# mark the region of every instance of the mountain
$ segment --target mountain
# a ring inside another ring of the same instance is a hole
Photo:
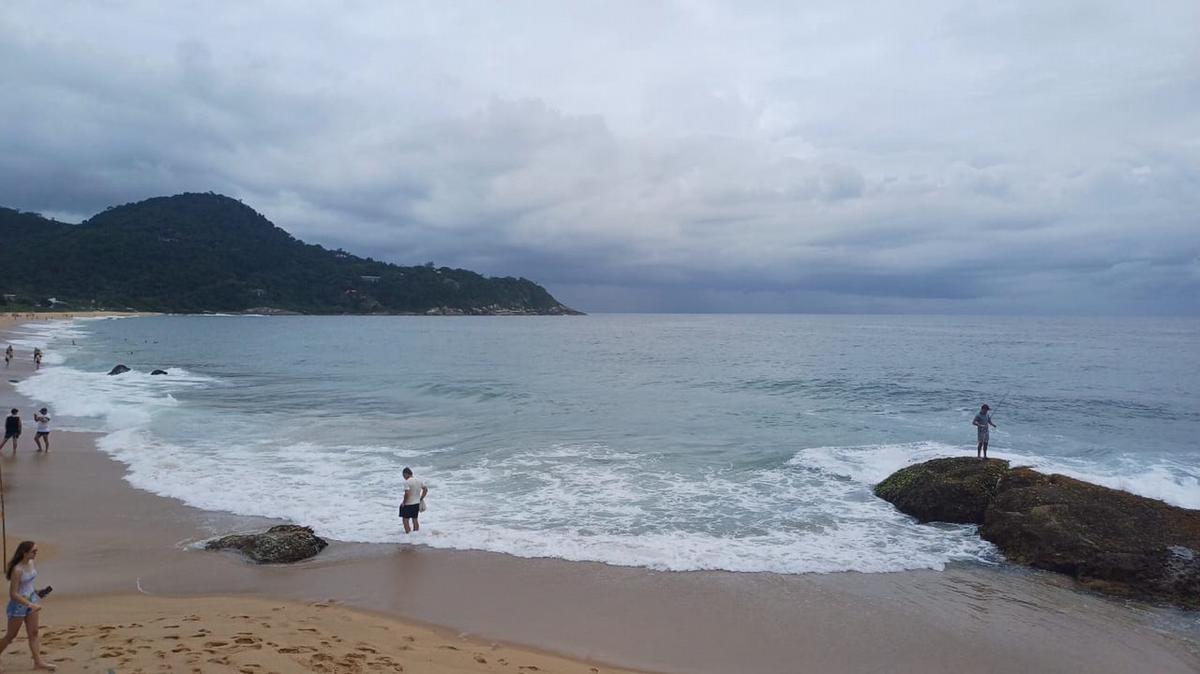
[[[33,214],[0,207],[0,292],[8,305],[46,305],[52,297],[58,304],[77,309],[103,308],[185,313],[257,311],[327,314],[410,313],[427,314],[576,314],[537,284],[523,278],[489,278],[467,270],[431,266],[399,266],[301,242],[240,201],[216,194],[189,193],[112,207],[75,226]]]

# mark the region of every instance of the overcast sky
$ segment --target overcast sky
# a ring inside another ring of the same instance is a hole
[[[1200,4],[1197,0],[985,2],[708,2],[562,2],[55,2],[5,0],[0,5],[0,204],[76,222],[110,205],[186,191],[215,191],[239,198],[300,239],[403,264],[435,263],[537,280],[562,301],[585,311],[861,311],[1200,315]]]

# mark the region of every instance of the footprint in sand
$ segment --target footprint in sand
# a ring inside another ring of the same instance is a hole
[[[285,654],[292,654],[316,652],[317,649],[306,646],[291,646],[289,647],[282,647],[277,649],[277,652]]]
[[[487,659],[480,655],[475,655],[474,657],[474,661],[481,664],[487,664]]]

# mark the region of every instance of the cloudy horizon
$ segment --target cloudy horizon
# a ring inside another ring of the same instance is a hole
[[[301,240],[405,265],[425,262],[534,279],[565,303],[585,311],[1022,313],[1200,315],[1200,5],[1192,1],[996,3],[719,2],[307,3],[64,3],[53,6],[22,0],[0,6],[0,204],[75,222],[113,205],[169,194],[214,191],[238,198]]]

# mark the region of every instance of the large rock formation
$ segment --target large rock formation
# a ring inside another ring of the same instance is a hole
[[[1001,479],[1008,470],[1008,461],[993,459],[982,461],[966,458],[944,458],[913,465],[897,471],[876,486],[874,494],[892,503],[900,510],[915,517],[922,523],[933,521],[982,524],[987,506],[994,498]]]
[[[264,534],[230,535],[209,541],[204,545],[208,550],[229,549],[238,550],[256,563],[267,563],[274,564],[298,562],[316,555],[329,544],[323,539],[316,536],[310,527],[291,525],[280,525],[269,528]]]
[[[1006,462],[961,458],[935,460],[902,469],[876,486],[875,494],[922,521],[945,521],[981,524],[980,535],[995,544],[1011,561],[1070,575],[1089,587],[1108,593],[1165,601],[1189,608],[1200,608],[1200,511],[1175,507],[1164,502],[1054,474],[1049,476],[1027,468],[1008,469]]]

